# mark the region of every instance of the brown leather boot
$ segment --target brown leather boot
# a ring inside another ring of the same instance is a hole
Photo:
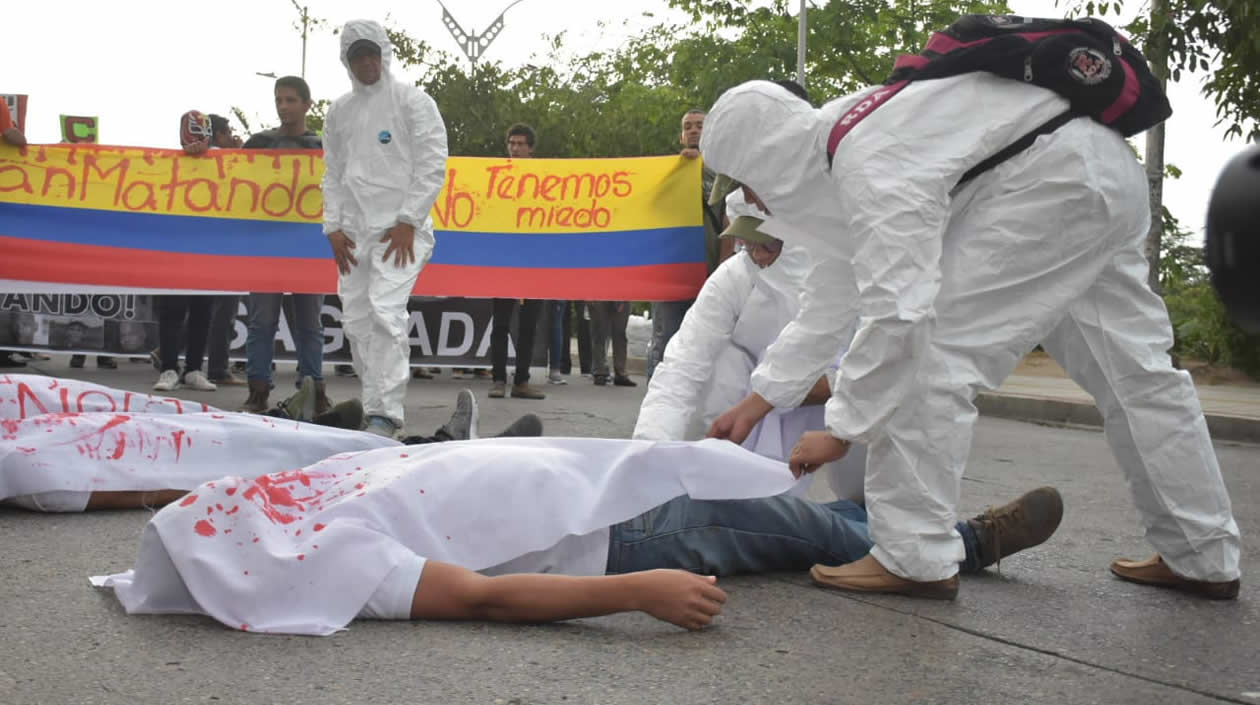
[[[1141,561],[1118,559],[1112,562],[1110,568],[1112,573],[1123,580],[1145,585],[1169,588],[1207,599],[1220,600],[1237,599],[1240,587],[1240,579],[1224,582],[1208,582],[1183,577],[1173,572],[1162,560],[1161,556],[1157,554],[1147,560]]]
[[[249,396],[240,411],[261,414],[266,412],[269,408],[268,396],[269,398],[270,384],[264,380],[249,379],[248,382]]]
[[[315,417],[328,412],[333,405],[326,394],[325,381],[315,381]]]
[[[943,580],[919,582],[905,579],[890,572],[869,554],[856,562],[836,567],[817,565],[812,567],[810,573],[815,584],[825,587],[854,592],[894,594],[933,599],[953,600],[956,596],[959,586],[959,576],[955,575]]]
[[[1026,493],[1008,504],[998,507],[993,507],[968,521],[978,540],[977,566],[982,569],[997,562],[1000,570],[1000,560],[1017,552],[1039,545],[1049,539],[1057,529],[1061,521],[1064,507],[1060,493],[1054,487],[1042,487]]]

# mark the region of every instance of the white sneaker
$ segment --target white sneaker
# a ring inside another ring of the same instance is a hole
[[[172,391],[176,389],[180,386],[178,373],[174,370],[166,370],[161,373],[157,381],[153,386],[153,390],[158,391]]]
[[[567,385],[568,382],[559,370],[551,370],[548,379],[549,384],[556,385]]]
[[[217,385],[210,381],[201,370],[195,370],[184,374],[183,387],[199,391],[217,391]]]

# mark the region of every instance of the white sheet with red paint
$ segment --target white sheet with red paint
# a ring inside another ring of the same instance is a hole
[[[256,478],[226,478],[197,487],[186,499],[157,513],[144,529],[135,571],[91,578],[94,585],[112,587],[128,613],[203,613],[233,628],[263,632],[326,635],[343,628],[356,616],[393,567],[412,553],[480,571],[527,553],[547,549],[568,536],[584,536],[633,517],[682,494],[704,499],[733,499],[776,495],[789,489],[794,481],[783,462],[763,458],[725,441],[665,442],[559,438],[502,438],[387,449],[333,457],[303,469]],[[603,573],[605,557],[587,573]]]
[[[189,489],[224,475],[258,475],[306,465],[338,453],[401,446],[398,442],[370,434],[255,415],[231,412],[146,414],[97,412],[81,414],[47,414],[21,419],[0,419],[0,499],[51,491],[100,491]]]
[[[43,414],[103,412],[161,414],[180,414],[214,412],[219,410],[205,403],[116,389],[84,381],[29,374],[0,374],[0,419],[23,419]]]

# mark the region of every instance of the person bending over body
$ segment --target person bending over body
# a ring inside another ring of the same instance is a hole
[[[725,260],[708,278],[656,368],[640,410],[633,437],[648,440],[679,440],[700,438],[717,417],[752,392],[752,374],[779,333],[798,314],[801,291],[812,262],[803,247],[786,244],[758,229],[762,221],[754,207],[745,204],[737,191],[724,200],[730,224],[719,237],[741,241],[745,251]],[[786,461],[791,449],[804,432],[825,429],[823,404],[829,399],[834,367],[821,376],[799,407],[776,410],[760,422],[740,444],[756,453]],[[825,474],[836,497],[861,503],[866,447],[858,445],[840,461],[827,464]],[[734,186],[721,177],[713,190],[715,205]],[[802,494],[808,489],[808,477],[793,490]]]

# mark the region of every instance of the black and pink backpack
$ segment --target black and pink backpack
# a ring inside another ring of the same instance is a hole
[[[830,164],[841,140],[863,119],[898,93],[910,82],[940,78],[981,70],[1010,79],[1023,81],[1052,90],[1068,100],[1071,109],[1043,124],[964,174],[960,185],[1029,147],[1038,136],[1052,132],[1074,118],[1087,116],[1129,137],[1160,123],[1172,114],[1171,107],[1157,79],[1151,72],[1143,55],[1107,23],[1094,19],[1066,20],[1037,19],[1010,15],[966,15],[942,31],[933,34],[921,54],[900,56],[884,85],[874,89],[839,119],[828,137],[827,152]]]

